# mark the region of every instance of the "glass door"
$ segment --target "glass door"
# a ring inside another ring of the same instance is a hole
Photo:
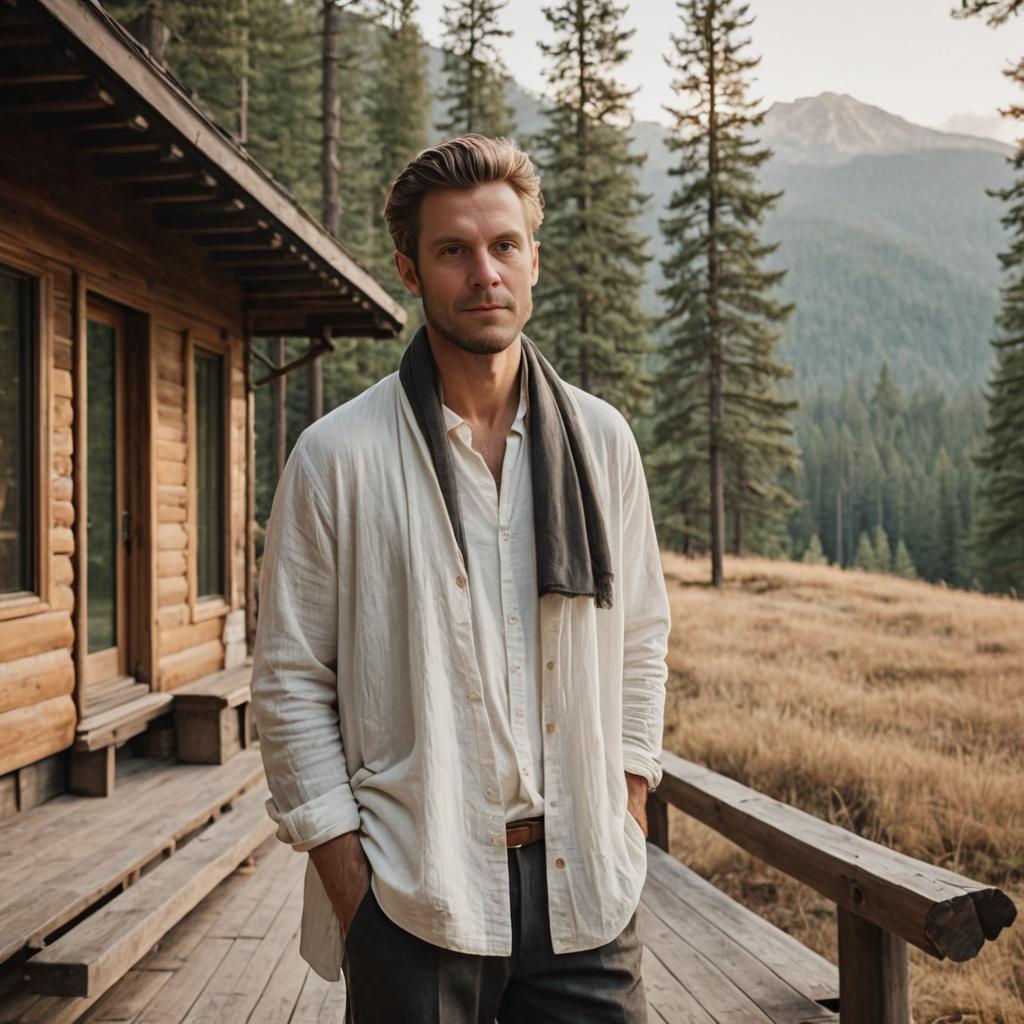
[[[129,518],[124,460],[124,386],[125,328],[123,315],[115,309],[89,303],[86,352],[86,541],[87,552],[84,591],[86,603],[86,685],[124,677],[127,673],[126,585]]]

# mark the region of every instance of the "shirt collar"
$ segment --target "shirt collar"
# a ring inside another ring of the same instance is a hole
[[[528,368],[525,354],[521,354],[520,364],[520,399],[516,415],[510,429],[521,434],[524,432],[524,427],[529,406],[527,381],[528,373]],[[438,384],[446,430],[449,434],[465,423],[465,419],[458,414],[444,403],[443,385],[439,377]]]

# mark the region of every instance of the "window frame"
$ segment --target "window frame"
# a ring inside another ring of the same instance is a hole
[[[50,388],[52,355],[53,293],[52,275],[43,263],[23,254],[2,249],[0,253],[0,272],[28,282],[29,292],[27,336],[33,383],[29,390],[33,406],[25,418],[30,430],[33,452],[28,462],[31,477],[26,484],[31,497],[31,524],[26,533],[32,546],[30,560],[33,578],[29,589],[0,594],[0,622],[52,610],[53,605],[50,565],[51,546],[50,525],[52,519],[50,474],[51,432],[53,423]]]
[[[231,467],[233,455],[230,430],[231,412],[230,404],[232,367],[231,346],[227,341],[206,335],[197,340],[193,331],[186,330],[185,345],[187,374],[186,387],[188,452],[187,460],[189,536],[188,551],[188,599],[191,621],[195,623],[226,614],[232,610],[232,525],[231,521],[232,481]],[[223,523],[221,548],[223,593],[201,596],[198,592],[199,509],[198,476],[198,428],[196,402],[196,350],[221,358],[223,371],[221,385],[224,476],[221,513]]]

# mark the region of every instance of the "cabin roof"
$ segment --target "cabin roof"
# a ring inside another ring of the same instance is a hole
[[[190,234],[197,247],[209,253],[211,262],[234,275],[242,290],[249,334],[319,336],[326,327],[336,334],[389,337],[401,330],[406,315],[373,276],[232,137],[202,111],[172,74],[94,0],[0,0],[0,53],[4,54],[0,93],[5,110],[29,115],[34,129],[68,132],[74,149],[92,155],[95,174],[122,182],[134,200],[151,205],[157,223],[171,232]]]

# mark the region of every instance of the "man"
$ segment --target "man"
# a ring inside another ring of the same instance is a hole
[[[530,161],[512,142],[469,133],[420,153],[395,180],[385,210],[401,280],[422,302],[424,317],[396,372],[303,431],[274,495],[265,553],[251,693],[279,838],[308,853],[300,952],[325,979],[347,978],[347,1020],[360,1024],[646,1021],[635,913],[646,872],[646,796],[659,782],[669,610],[640,456],[628,425],[614,407],[560,380],[524,332],[538,275],[542,195]]]

